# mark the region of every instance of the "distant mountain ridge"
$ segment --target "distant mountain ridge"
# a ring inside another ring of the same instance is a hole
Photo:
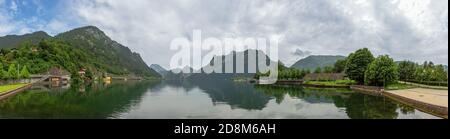
[[[151,70],[152,69],[162,76],[164,76],[169,72],[171,72],[167,70],[160,66],[161,65],[155,64],[151,64],[153,65],[150,65]]]
[[[39,43],[41,40],[46,39],[52,38],[53,37],[47,34],[48,33],[41,31],[36,32],[22,35],[9,35],[1,37],[0,38],[0,49],[3,48],[12,48],[17,47],[21,44],[27,42],[31,42],[29,43],[35,44]]]
[[[309,56],[305,58],[300,60],[290,67],[300,69],[306,69],[313,70],[319,67],[323,68],[329,66],[335,66],[333,65],[337,62],[335,61],[341,60],[347,58],[344,56],[326,55],[312,55],[314,56]]]
[[[246,51],[238,52],[234,51],[229,54],[220,56],[215,56],[210,62],[210,66],[215,67],[214,62],[215,58],[222,58],[222,63],[218,63],[221,65],[222,69],[220,73],[214,73],[208,74],[204,73],[204,68],[205,70],[206,66],[200,69],[201,73],[191,74],[187,77],[188,79],[193,80],[197,80],[210,79],[219,78],[227,80],[229,80],[235,77],[253,77],[257,73],[250,72],[248,71],[249,63],[249,59],[253,61],[256,61],[256,72],[260,71],[257,65],[260,63],[256,60],[259,59],[259,56],[253,57],[249,57],[249,53],[252,52],[256,54],[256,55],[260,54],[260,53],[266,57],[266,65],[271,64],[269,63],[278,65],[280,63],[271,60],[269,56],[266,55],[263,51],[255,50],[244,50]],[[226,69],[225,67],[227,62],[233,62],[233,72],[231,73],[225,73]],[[243,64],[244,66],[244,73],[241,73],[237,72],[237,68],[235,67],[239,64]],[[237,59],[236,56],[239,55],[244,55],[243,59]],[[233,61],[226,61],[226,60],[231,58],[232,57],[233,57]]]

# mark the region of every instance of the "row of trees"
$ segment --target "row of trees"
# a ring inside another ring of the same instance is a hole
[[[308,70],[301,70],[293,68],[290,68],[285,70],[279,71],[278,78],[281,79],[295,79],[293,80],[299,79],[303,79],[303,77],[310,73],[312,73]]]
[[[279,64],[279,66],[278,79],[282,79],[293,80],[303,79],[307,74],[314,73],[340,73],[343,71],[337,71],[335,67],[329,66],[323,68],[319,67],[312,71],[308,69],[304,69],[288,68],[283,65],[284,64]],[[264,74],[258,73],[257,73],[255,77],[255,79],[259,79],[260,76],[268,76],[269,73]]]
[[[16,64],[10,64],[7,69],[6,71],[4,68],[4,66],[1,62],[0,64],[0,79],[4,80],[15,79],[25,79],[30,77],[30,74],[27,68],[27,66],[23,66],[21,70],[20,71],[18,70],[20,69],[16,68]]]
[[[292,80],[303,79],[303,77],[312,72],[309,70],[303,70],[292,68],[288,68],[285,66],[280,62],[278,65],[278,79],[283,79]],[[270,72],[264,73],[257,72],[254,78],[257,79],[258,79],[262,76],[269,76]]]
[[[392,83],[396,82],[398,80],[411,81],[409,80],[428,81],[447,81],[448,76],[447,72],[442,65],[435,65],[431,62],[426,62],[422,65],[419,65],[413,62],[408,61],[404,61],[397,63],[391,58],[387,55],[382,55],[375,58],[371,52],[366,47],[355,52],[350,54],[347,59],[336,62],[334,69],[337,72],[345,72],[350,79],[355,80],[359,84],[363,84],[377,86],[385,86]]]
[[[342,73],[338,71],[334,68],[336,67],[329,66],[327,66],[323,68],[319,67],[317,67],[314,71],[314,73]]]
[[[441,82],[448,81],[448,74],[444,66],[442,65],[436,65],[432,62],[424,62],[424,64],[420,65],[416,63],[409,61],[403,61],[399,62],[399,79],[405,81],[417,81],[421,82],[426,81],[434,81]]]

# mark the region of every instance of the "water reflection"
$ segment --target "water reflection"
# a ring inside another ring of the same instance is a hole
[[[244,83],[234,83],[230,81],[217,79],[209,79],[194,82],[190,81],[137,82],[114,82],[110,84],[99,83],[81,86],[73,85],[67,88],[55,88],[43,86],[36,86],[30,90],[0,102],[0,118],[149,118],[153,119],[164,118],[240,118],[244,119],[253,118],[302,118],[345,119],[349,118],[356,119],[385,119],[408,118],[437,118],[419,111],[413,108],[399,104],[384,98],[355,93],[350,90],[342,89],[321,89],[286,86],[256,86]]]
[[[117,114],[128,110],[128,108],[140,102],[142,95],[146,93],[147,89],[157,84],[154,82],[122,82],[107,86],[102,84],[81,85],[72,85],[69,89],[57,88],[48,88],[44,86],[36,86],[32,89],[0,102],[0,118],[113,118]]]

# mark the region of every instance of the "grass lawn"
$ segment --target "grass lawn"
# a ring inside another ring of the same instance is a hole
[[[2,94],[12,90],[14,90],[27,85],[28,84],[12,84],[10,85],[1,85],[0,88],[0,94]]]
[[[334,81],[307,81],[303,84],[310,85],[315,85],[332,86],[347,86],[356,84],[356,82],[352,80],[338,80]]]
[[[394,83],[396,84],[391,84],[386,87],[386,90],[402,90],[407,89],[418,88],[416,87],[411,85],[399,83]]]

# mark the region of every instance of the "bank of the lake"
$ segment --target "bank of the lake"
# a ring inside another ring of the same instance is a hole
[[[4,85],[0,85],[0,100],[2,100],[12,96],[16,94],[26,90],[32,86],[32,84],[20,83],[16,84]]]
[[[306,81],[302,84],[305,86],[317,87],[330,88],[350,88],[350,86],[356,84],[356,82],[352,80],[335,80],[333,81]]]
[[[15,90],[22,87],[26,86],[28,84],[24,84],[20,83],[21,84],[16,84],[4,85],[0,85],[0,95],[6,93],[10,91]]]

